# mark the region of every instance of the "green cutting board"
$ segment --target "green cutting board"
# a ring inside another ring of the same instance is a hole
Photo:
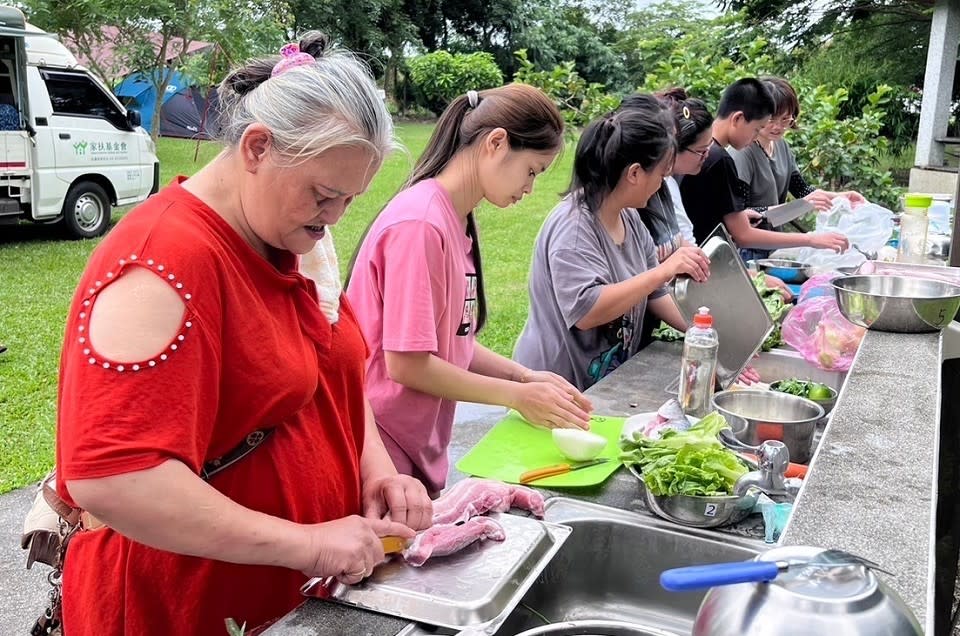
[[[456,468],[466,474],[518,484],[520,475],[526,471],[562,463],[574,463],[564,457],[553,442],[551,431],[534,427],[525,421],[518,413],[511,411],[509,415],[498,423],[456,464]],[[593,416],[591,420],[591,431],[605,437],[609,442],[599,457],[611,458],[606,463],[539,480],[529,485],[547,487],[582,487],[600,484],[621,466],[619,459],[619,436],[625,421],[623,417]]]

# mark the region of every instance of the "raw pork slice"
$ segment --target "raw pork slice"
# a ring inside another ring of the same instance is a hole
[[[505,538],[505,532],[501,525],[489,517],[474,517],[459,525],[455,524],[443,524],[434,526],[417,535],[410,546],[402,553],[406,562],[416,567],[420,567],[429,559],[434,557],[451,555],[463,549],[474,542],[489,539],[502,542]]]
[[[528,511],[541,520],[545,513],[543,496],[536,490],[522,486],[515,485],[511,487],[511,508],[516,508]]]
[[[491,512],[504,512],[514,507],[529,511],[541,519],[544,512],[544,499],[537,491],[521,486],[516,486],[493,480],[468,478],[455,485],[434,502],[433,524],[456,523]]]

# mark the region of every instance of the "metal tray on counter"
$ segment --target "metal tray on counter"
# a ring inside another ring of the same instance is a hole
[[[334,581],[326,586],[318,584],[306,595],[431,625],[459,630],[470,629],[492,634],[507,618],[571,533],[570,527],[511,514],[490,514],[504,529],[506,536],[503,542],[488,541],[478,542],[453,555],[432,559],[419,568],[408,565],[397,556],[390,562],[377,567],[373,575],[358,585],[348,586]]]
[[[699,307],[705,306],[709,308],[719,340],[717,372],[717,380],[724,389],[733,384],[774,328],[774,324],[752,282],[730,236],[721,223],[702,244],[701,248],[710,260],[710,278],[704,283],[698,283],[686,276],[677,278],[671,286],[671,292],[684,319],[690,324]]]

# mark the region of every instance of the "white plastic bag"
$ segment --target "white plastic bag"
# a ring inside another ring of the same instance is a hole
[[[836,232],[844,235],[852,245],[856,244],[862,250],[867,253],[878,252],[889,240],[893,231],[893,212],[874,203],[867,202],[854,208],[846,197],[836,197],[829,211],[818,213],[815,232]],[[826,271],[841,267],[854,267],[860,265],[866,258],[854,248],[842,254],[827,249],[801,248],[795,257],[801,262],[811,265],[815,270]]]

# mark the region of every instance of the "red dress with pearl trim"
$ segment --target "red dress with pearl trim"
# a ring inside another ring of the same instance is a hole
[[[97,478],[147,469],[174,458],[198,473],[204,462],[233,450],[251,431],[275,426],[275,433],[244,459],[211,478],[211,485],[245,507],[301,523],[318,523],[360,512],[359,464],[364,432],[363,372],[366,348],[354,316],[345,302],[336,325],[331,326],[319,309],[314,284],[297,273],[297,257],[282,252],[273,265],[257,253],[220,216],[181,186],[182,177],[124,217],[93,253],[71,304],[62,354],[58,405],[57,458],[59,494],[72,504],[64,484],[70,480]],[[131,634],[222,634],[227,617],[253,627],[282,615],[302,601],[298,588],[306,579],[301,573],[277,567],[240,565],[180,555],[147,547],[106,528],[78,533],[71,542],[64,570],[64,626],[68,636]],[[144,267],[162,277],[181,297],[186,307],[182,326],[164,350],[145,360],[111,360],[100,354],[86,336],[98,293],[133,267]]]

